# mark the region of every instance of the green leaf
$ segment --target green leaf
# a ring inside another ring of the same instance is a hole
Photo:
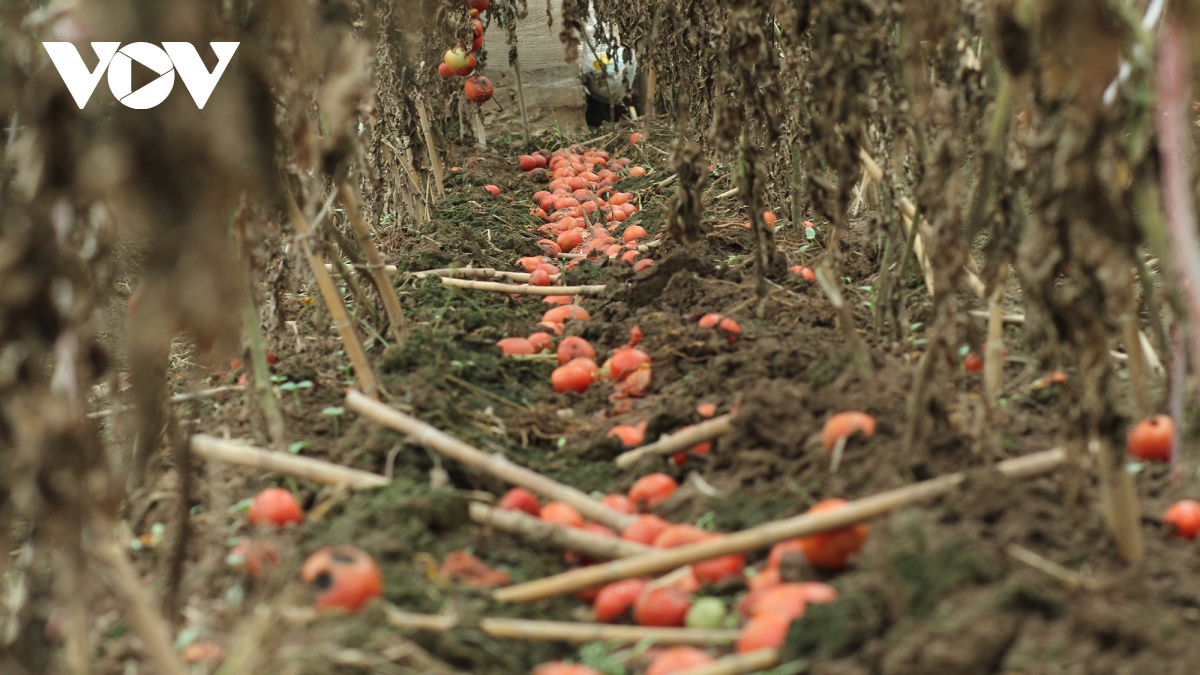
[[[814,240],[816,237],[816,229],[813,227],[805,227],[805,235],[808,240]]]
[[[310,389],[314,387],[314,384],[308,380],[304,380],[296,384],[296,387],[300,389]]]
[[[311,447],[311,441],[305,440],[291,443],[286,450],[291,454],[297,454]]]
[[[324,408],[321,412],[321,414],[329,416],[339,416],[345,413],[344,408],[337,406],[332,406]]]

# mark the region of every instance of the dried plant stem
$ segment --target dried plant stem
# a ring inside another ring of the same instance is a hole
[[[314,252],[310,240],[310,233],[307,221],[289,193],[288,201],[294,228],[301,247],[332,317],[345,351],[353,366],[360,385],[366,394],[374,398],[378,397],[378,386],[374,373],[341,297],[329,273],[319,255]]]
[[[435,144],[428,113],[423,99],[419,98],[415,102],[424,139],[439,200],[445,200],[444,175],[441,159]]]
[[[822,263],[815,271],[818,284],[839,314],[839,323],[846,340],[847,345],[861,377],[865,380],[869,379],[873,374],[873,367],[867,345],[861,335],[857,332],[851,307],[845,300],[837,283],[835,276],[826,263]]]
[[[190,447],[197,456],[207,460],[221,461],[266,471],[277,472],[302,478],[324,485],[345,485],[354,489],[367,489],[387,486],[391,481],[383,476],[312,458],[258,448],[243,442],[220,439],[205,435],[193,435],[190,441]]]
[[[1140,524],[1140,513],[1132,475],[1127,471],[1124,450],[1115,446],[1107,438],[1099,437],[1088,442],[1089,450],[1096,455],[1099,470],[1102,510],[1107,524],[1114,537],[1119,552],[1128,563],[1135,563],[1143,557],[1144,549]]]
[[[510,533],[521,535],[532,542],[546,544],[568,551],[576,551],[596,558],[609,559],[629,557],[653,550],[651,547],[618,538],[596,535],[581,529],[563,527],[534,517],[520,511],[497,509],[474,501],[469,507],[470,518],[476,523],[492,526]]]
[[[526,147],[527,149],[532,148],[533,144],[527,109],[525,94],[523,85],[519,55],[515,44],[513,44],[513,65],[516,81],[517,98],[521,117]]]
[[[458,279],[447,277],[439,277],[444,285],[473,290],[530,295],[601,295],[607,292],[610,287],[606,285],[560,286],[545,286],[519,285]]]
[[[200,390],[193,392],[178,394],[171,396],[167,401],[176,404],[213,397],[223,393],[244,391],[245,387],[240,385],[225,385],[222,386]],[[129,410],[131,408],[116,408],[112,409],[107,409],[86,414],[88,419],[93,419],[110,416]]]
[[[733,415],[725,414],[671,434],[664,435],[654,442],[622,453],[614,461],[619,468],[628,468],[644,457],[650,455],[669,455],[689,448],[697,443],[717,438],[732,430]]]
[[[714,540],[612,561],[497,590],[493,595],[497,600],[508,602],[528,602],[554,597],[597,585],[626,578],[651,575],[720,556],[764,549],[780,541],[842,528],[883,515],[896,509],[923,502],[953,491],[967,480],[969,473],[959,472],[883,492],[848,503],[838,508],[770,522]],[[994,471],[1007,478],[1023,478],[1049,472],[1063,463],[1065,454],[1061,447],[1004,461],[980,471]]]
[[[426,630],[436,632],[446,632],[458,626],[460,619],[456,614],[443,614],[435,615],[406,612],[390,604],[383,604],[386,619],[391,626],[405,630]]]
[[[605,642],[625,644],[639,643],[644,641],[662,645],[710,645],[731,644],[738,639],[739,631],[735,629],[712,629],[660,628],[656,627],[498,618],[481,618],[480,629],[494,638],[533,641],[558,641],[574,643]]]
[[[983,376],[985,399],[989,407],[994,410],[998,407],[1000,395],[1003,388],[1004,347],[1003,342],[1004,311],[999,302],[1004,290],[1003,277],[1008,275],[1003,273],[1002,280],[997,285],[989,299],[988,337],[984,357],[984,371]]]
[[[1084,588],[1093,590],[1097,585],[1093,580],[1082,575],[1021,546],[1014,544],[1006,548],[1007,554],[1014,559],[1055,579],[1072,589]]]
[[[140,638],[147,657],[154,666],[157,675],[186,675],[187,671],[173,650],[169,625],[155,609],[132,565],[109,534],[111,527],[97,523],[94,530],[100,534],[98,543],[91,548],[89,554],[101,565],[103,578],[114,594],[124,605],[127,618]]]
[[[392,330],[392,334],[398,345],[403,343],[406,337],[405,321],[397,294],[386,271],[383,259],[371,236],[370,229],[362,218],[357,205],[357,201],[353,192],[347,184],[343,183],[339,189],[339,196],[347,211],[348,219],[366,259],[370,276],[382,300]]]
[[[1200,243],[1188,156],[1190,146],[1188,110],[1190,99],[1190,67],[1187,29],[1178,15],[1169,16],[1162,35],[1158,70],[1158,140],[1162,169],[1162,187],[1167,224],[1167,233],[1189,320],[1193,364],[1200,364]]]
[[[267,349],[253,293],[249,289],[243,308],[243,322],[247,333],[255,394],[267,426],[268,437],[272,446],[281,449],[284,442],[284,425],[283,418],[271,386],[269,365],[267,361]]]
[[[469,466],[552,499],[570,504],[579,510],[584,517],[622,532],[635,520],[634,516],[615,511],[577,489],[560,483],[532,470],[514,464],[502,455],[485,453],[435,428],[392,407],[369,398],[352,389],[346,396],[346,407],[383,425],[410,436],[410,441],[436,451]]]
[[[708,664],[684,670],[678,671],[678,675],[739,675],[760,672],[777,665],[779,661],[779,651],[775,648],[764,648],[750,652],[733,654],[718,659]]]
[[[643,135],[649,141],[651,130],[651,122],[655,114],[655,101],[657,77],[656,68],[650,67],[647,72],[645,106],[643,113]]]
[[[445,268],[439,269],[410,272],[414,276],[420,277],[433,276],[493,279],[499,277],[527,283],[532,275],[528,273],[501,271],[490,268]],[[551,281],[558,281],[562,274],[549,275]]]
[[[1151,414],[1154,408],[1148,382],[1148,365],[1139,330],[1137,316],[1131,313],[1126,313],[1120,319],[1122,339],[1128,355],[1127,362],[1131,392],[1132,409],[1136,418],[1141,419]]]
[[[473,134],[475,137],[475,147],[486,149],[488,146],[487,138],[480,105],[473,105],[468,113]]]

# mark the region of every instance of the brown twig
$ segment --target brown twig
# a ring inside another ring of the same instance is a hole
[[[410,436],[410,441],[436,451],[469,466],[552,499],[570,504],[580,511],[582,516],[622,532],[636,517],[611,509],[577,489],[560,483],[532,470],[514,464],[502,455],[485,453],[435,428],[392,407],[369,398],[354,389],[346,394],[346,407],[383,425]]]
[[[848,503],[836,509],[801,515],[767,523],[713,540],[650,553],[584,568],[498,590],[494,595],[497,600],[509,602],[531,602],[626,578],[650,575],[721,556],[763,549],[783,540],[812,535],[849,526],[950,492],[968,480],[967,472],[959,472],[880,493]],[[1064,450],[1058,448],[1001,462],[989,469],[1009,478],[1029,477],[1053,470],[1064,461]]]
[[[312,458],[261,449],[239,441],[224,440],[205,435],[193,435],[190,441],[191,450],[200,458],[221,461],[271,472],[277,472],[302,478],[324,485],[345,485],[355,489],[369,489],[387,486],[391,481],[383,476]]]
[[[341,297],[330,275],[319,255],[315,253],[310,242],[310,231],[306,220],[289,191],[287,198],[291,218],[302,250],[343,343],[343,347],[353,366],[360,385],[366,394],[374,398],[378,398],[378,386],[374,373]]]
[[[630,557],[651,551],[652,547],[619,538],[600,536],[581,529],[564,527],[541,520],[520,511],[510,510],[500,510],[474,501],[469,507],[470,518],[476,523],[492,526],[510,533],[521,535],[532,542],[550,545],[568,551],[576,551],[595,558],[610,559]]]
[[[738,675],[763,671],[776,665],[779,661],[779,654],[777,648],[764,648],[754,651],[729,655],[716,660],[708,664],[685,670],[679,671],[679,675]]]
[[[852,310],[844,298],[834,276],[827,263],[823,263],[814,271],[819,285],[830,302],[839,313],[839,323],[860,375],[865,380],[869,380],[873,373],[873,367],[867,345],[856,329]]]
[[[1013,544],[1006,548],[1007,554],[1014,559],[1059,581],[1070,588],[1075,589],[1081,588],[1094,589],[1099,585],[1094,580],[1067,568],[1036,553],[1019,545]]]
[[[496,618],[489,618],[480,620],[480,629],[490,636],[502,639],[556,641],[575,643],[601,642],[631,644],[644,641],[665,645],[705,645],[730,644],[738,639],[739,631],[735,629],[708,629],[666,628],[639,626]]]
[[[185,393],[173,395],[167,401],[176,404],[213,397],[223,393],[244,391],[245,387],[240,385],[227,385]],[[89,419],[95,419],[114,415],[132,409],[130,408],[113,408],[89,413],[85,416]]]
[[[530,295],[601,295],[609,291],[610,287],[606,285],[560,286],[538,286],[509,284],[458,279],[447,277],[438,277],[444,285],[473,290]]]
[[[733,415],[725,414],[671,434],[664,435],[654,442],[622,453],[614,461],[619,468],[628,468],[644,457],[650,455],[669,455],[686,449],[698,443],[717,438],[732,430]]]
[[[1118,551],[1127,562],[1134,563],[1140,560],[1145,552],[1140,523],[1140,513],[1133,477],[1127,470],[1125,455],[1122,449],[1115,447],[1108,438],[1103,436],[1089,440],[1088,451],[1096,456],[1100,481],[1101,504],[1104,517],[1116,543]]]
[[[405,339],[407,330],[397,294],[386,271],[383,259],[371,236],[370,229],[362,218],[353,192],[347,183],[343,183],[339,189],[339,197],[346,209],[350,225],[365,256],[370,277],[382,301],[388,317],[393,336],[399,346]]]
[[[132,625],[142,643],[142,647],[158,675],[186,675],[187,671],[173,650],[169,625],[155,609],[132,565],[109,534],[110,527],[97,523],[94,528],[99,540],[88,552],[100,565],[101,575],[116,597],[125,605],[126,617]]]

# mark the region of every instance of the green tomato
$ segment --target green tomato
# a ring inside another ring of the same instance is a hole
[[[697,600],[693,603],[685,618],[685,625],[689,628],[716,628],[722,625],[726,614],[726,607],[723,601],[714,597],[705,597]]]

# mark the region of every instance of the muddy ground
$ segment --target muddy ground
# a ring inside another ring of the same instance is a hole
[[[958,362],[942,364],[933,392],[932,416],[914,453],[903,454],[899,436],[931,305],[916,274],[909,279],[909,324],[902,341],[876,333],[870,303],[882,250],[863,213],[840,245],[858,327],[870,347],[876,374],[865,380],[853,366],[831,306],[817,286],[795,276],[775,284],[761,307],[754,296],[751,238],[736,200],[713,201],[710,194],[703,239],[690,249],[667,240],[651,255],[658,264],[636,276],[625,263],[586,264],[567,273],[569,283],[629,284],[628,289],[581,301],[593,318],[567,326],[605,352],[624,343],[636,324],[655,366],[651,393],[631,412],[615,416],[603,385],[583,395],[552,393],[549,362],[502,360],[494,341],[534,331],[546,304],[539,299],[456,289],[401,274],[395,278],[412,334],[405,345],[368,349],[391,399],[439,429],[586,491],[617,492],[650,471],[667,471],[685,486],[659,511],[668,518],[727,532],[796,514],[825,497],[858,498],[915,481],[1057,446],[1066,420],[1059,386],[1031,387],[1044,373],[1024,350],[1020,326],[1008,326],[1005,406],[989,415],[981,398],[981,373],[965,373]],[[284,290],[268,343],[277,356],[275,385],[311,381],[312,388],[279,392],[289,443],[300,453],[380,473],[395,468],[392,487],[351,496],[292,479],[213,464],[197,464],[182,641],[215,641],[230,655],[251,639],[255,673],[434,673],[424,653],[464,673],[522,673],[555,657],[581,660],[608,673],[641,672],[636,654],[627,649],[494,640],[473,629],[402,634],[388,625],[378,607],[353,617],[271,619],[269,630],[255,629],[256,608],[304,606],[308,592],[296,579],[303,557],[325,544],[351,543],[373,554],[384,571],[387,601],[413,612],[586,620],[587,605],[571,597],[524,606],[497,604],[487,592],[441,579],[436,566],[451,551],[466,549],[519,582],[566,570],[561,552],[472,524],[466,516],[467,492],[503,493],[501,482],[443,459],[352,413],[331,415],[352,375],[322,303],[308,282]],[[1014,483],[980,478],[940,501],[871,523],[871,539],[850,570],[830,577],[796,566],[788,575],[829,581],[842,595],[837,604],[813,607],[793,627],[780,673],[919,675],[1007,673],[1193,673],[1200,662],[1200,587],[1193,573],[1195,545],[1166,538],[1156,518],[1170,502],[1199,493],[1194,464],[1174,483],[1164,467],[1146,466],[1138,473],[1147,545],[1146,560],[1133,570],[1121,564],[1087,489],[1085,506],[1068,504],[1065,472]],[[457,147],[446,199],[431,223],[380,226],[379,243],[387,260],[404,271],[454,266],[513,268],[515,257],[540,254],[529,195],[539,189],[515,169],[518,148],[501,143],[486,151]],[[247,582],[224,561],[230,540],[248,531],[243,501],[270,484],[291,487],[315,516],[302,528],[281,534],[284,568],[264,583]],[[697,421],[700,403],[741,407],[735,431],[717,441],[713,452],[676,467],[663,458],[619,471],[611,461],[623,448],[603,434],[614,424],[649,421],[647,440]],[[163,454],[150,484],[128,506],[131,536],[146,535],[147,545],[133,555],[146,580],[165,580],[166,546],[153,540],[156,524],[170,523],[176,475]],[[266,443],[265,429],[249,396],[236,391],[177,408],[194,431]],[[627,131],[606,137],[604,147],[657,170],[620,186],[639,195],[642,211],[633,218],[657,237],[663,232],[665,137],[630,148]],[[832,474],[818,438],[828,416],[848,408],[867,411],[880,422],[875,437],[851,443],[839,470]],[[137,653],[129,628],[116,612],[102,616],[101,672],[122,673]],[[174,361],[174,391],[236,383],[243,369],[212,373],[192,364],[182,343]],[[825,231],[809,242],[803,227],[780,219],[779,245],[791,264],[808,264],[820,255]],[[1077,572],[1087,583],[1078,588],[1014,560],[1005,551],[1016,544]],[[744,331],[734,345],[694,321],[707,311],[733,315]],[[744,588],[705,590],[734,602]],[[687,480],[694,473],[717,491],[710,496]],[[1192,424],[1184,429],[1185,448],[1197,440]],[[512,202],[480,188],[494,182]],[[195,672],[214,672],[217,662],[200,662]],[[374,214],[375,221],[395,222],[396,214]],[[286,266],[299,262],[275,252]]]

